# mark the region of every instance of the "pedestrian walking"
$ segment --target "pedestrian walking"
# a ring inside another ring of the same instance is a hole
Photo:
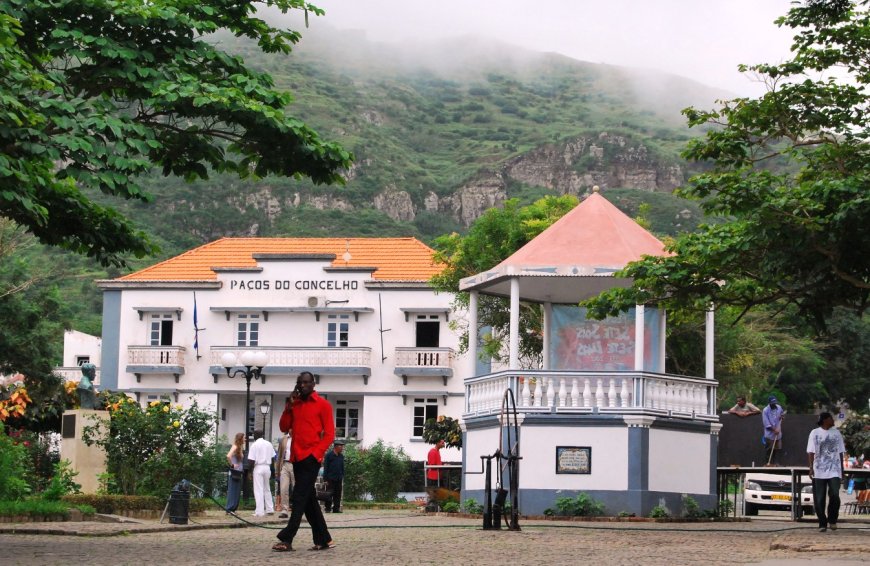
[[[330,550],[334,545],[316,495],[315,484],[325,453],[335,438],[335,429],[331,404],[314,392],[315,382],[312,372],[304,371],[297,377],[297,385],[279,421],[279,427],[283,433],[292,430],[291,449],[291,460],[294,472],[295,482],[291,496],[291,511],[287,526],[276,534],[279,541],[272,546],[272,551],[283,552],[294,550],[291,544],[298,531],[303,514],[311,527],[314,545],[308,550]]]
[[[813,483],[814,508],[818,521],[820,532],[825,532],[829,526],[831,530],[836,530],[840,504],[839,492],[843,473],[842,464],[845,448],[842,435],[834,426],[834,421],[830,412],[824,412],[819,415],[818,427],[809,434],[807,449],[809,468],[809,475]],[[826,495],[828,500],[826,505]]]
[[[280,518],[288,518],[290,509],[290,496],[295,482],[291,457],[291,436],[286,432],[279,443],[278,455],[277,475],[279,479],[279,498],[280,504],[278,508]]]
[[[341,501],[344,472],[344,457],[343,453],[345,441],[341,439],[337,439],[334,443],[333,449],[326,454],[323,465],[324,471],[324,478],[326,482],[326,491],[330,494],[331,498],[325,502],[325,512],[341,513],[340,505]]]
[[[255,510],[252,516],[263,516],[273,514],[274,508],[270,483],[271,471],[270,467],[277,454],[271,442],[263,438],[264,434],[263,430],[256,430],[254,434],[255,442],[249,447],[248,460],[251,462],[255,503]]]

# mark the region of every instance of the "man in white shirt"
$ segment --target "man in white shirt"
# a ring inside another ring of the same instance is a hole
[[[255,442],[250,446],[248,456],[253,472],[252,478],[256,505],[253,516],[263,516],[274,513],[273,499],[269,482],[270,476],[270,465],[276,456],[276,452],[271,443],[263,438],[264,434],[262,430],[256,430],[254,434]]]
[[[825,532],[830,525],[831,530],[836,530],[840,503],[839,493],[842,475],[842,463],[845,450],[844,442],[841,434],[834,426],[834,421],[830,412],[824,412],[819,415],[818,427],[810,432],[807,448],[809,467],[809,476],[813,482],[814,507],[819,523],[819,532]],[[826,510],[826,494],[829,499]]]

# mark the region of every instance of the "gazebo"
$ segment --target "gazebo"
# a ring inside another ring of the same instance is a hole
[[[716,383],[713,377],[713,313],[708,311],[706,331],[706,374],[703,378],[665,374],[665,312],[654,305],[638,305],[630,312],[600,321],[588,320],[578,302],[609,288],[630,285],[632,281],[614,276],[616,272],[645,255],[666,255],[664,244],[602,197],[596,189],[582,203],[492,270],[463,279],[459,288],[470,293],[469,326],[472,337],[478,328],[477,307],[479,293],[509,298],[510,317],[508,369],[465,378],[463,474],[463,498],[484,499],[479,459],[498,449],[502,400],[506,388],[513,391],[517,404],[521,453],[519,477],[521,513],[538,514],[554,506],[556,498],[584,492],[603,503],[608,513],[629,512],[644,516],[656,505],[664,505],[674,514],[681,512],[683,495],[689,495],[705,508],[716,506],[716,451],[719,426],[716,411]],[[519,302],[542,304],[544,349],[542,368],[521,368],[519,361]],[[476,340],[469,340],[470,359],[477,359]]]

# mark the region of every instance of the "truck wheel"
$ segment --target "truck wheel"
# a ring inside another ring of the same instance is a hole
[[[758,508],[754,503],[744,502],[744,515],[749,516],[758,516]]]
[[[814,508],[811,506],[803,506],[802,511],[803,515],[814,515]]]

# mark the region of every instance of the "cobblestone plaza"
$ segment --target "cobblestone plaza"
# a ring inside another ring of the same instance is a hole
[[[870,521],[844,521],[837,532],[819,533],[811,523],[796,523],[774,520],[728,523],[624,523],[552,521],[521,521],[522,532],[481,531],[479,519],[442,515],[426,515],[410,511],[351,511],[329,517],[330,530],[338,546],[325,552],[309,552],[310,532],[305,526],[295,541],[296,553],[276,553],[269,550],[283,521],[271,520],[244,527],[237,519],[212,512],[205,517],[194,517],[188,526],[160,524],[156,520],[125,523],[84,522],[0,524],[0,545],[5,565],[67,564],[110,565],[151,563],[166,564],[237,564],[242,561],[260,564],[309,563],[356,564],[649,564],[653,565],[734,564],[866,564],[870,559]]]

